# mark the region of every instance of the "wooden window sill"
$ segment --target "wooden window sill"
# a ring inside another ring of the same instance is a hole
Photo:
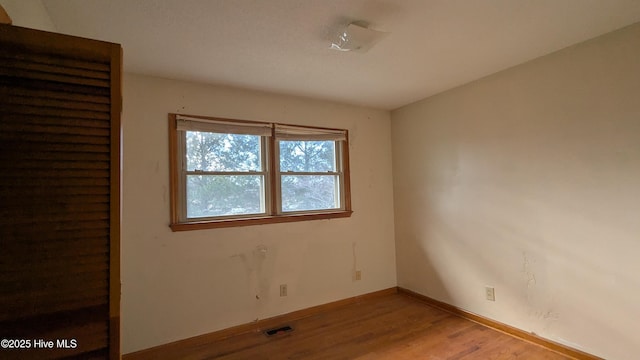
[[[216,220],[196,221],[180,223],[172,223],[170,226],[173,232],[182,231],[198,230],[209,229],[231,227],[258,225],[291,222],[340,218],[350,217],[353,211],[335,211],[335,212],[300,214],[289,215],[267,216],[252,218],[229,219],[221,220]]]

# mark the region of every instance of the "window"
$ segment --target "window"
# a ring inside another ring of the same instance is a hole
[[[348,144],[347,130],[306,127],[268,123],[189,116],[170,114],[171,176],[172,229],[176,231],[209,228],[344,217],[351,216],[349,187]]]

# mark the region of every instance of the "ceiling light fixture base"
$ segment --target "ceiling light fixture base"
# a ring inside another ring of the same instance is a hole
[[[363,22],[351,22],[337,33],[331,43],[330,49],[346,52],[351,51],[362,53],[366,52],[377,43],[390,34],[387,32],[371,29]]]

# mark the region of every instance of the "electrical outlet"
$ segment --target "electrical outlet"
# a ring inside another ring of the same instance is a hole
[[[285,284],[281,284],[280,287],[280,297],[284,297],[287,296],[287,285]]]
[[[362,274],[361,270],[356,270],[355,272],[355,276],[354,276],[356,281],[358,281],[362,279]]]
[[[490,287],[488,286],[486,287],[485,288],[485,295],[487,300],[491,301],[495,301],[495,291],[494,287]]]

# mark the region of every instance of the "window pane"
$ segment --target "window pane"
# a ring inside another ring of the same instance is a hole
[[[264,177],[260,175],[191,175],[187,175],[187,218],[238,215],[264,213],[263,189]]]
[[[339,178],[337,175],[282,175],[281,187],[282,197],[282,211],[286,212],[312,210],[333,209],[340,208],[339,192],[338,188]]]
[[[289,171],[298,172],[319,172],[336,171],[335,141],[283,141],[279,141],[280,159],[280,171],[285,172]]]
[[[260,136],[250,135],[225,134],[206,132],[186,131],[186,147],[187,169],[189,171],[201,170],[204,171],[262,171],[261,158]]]

